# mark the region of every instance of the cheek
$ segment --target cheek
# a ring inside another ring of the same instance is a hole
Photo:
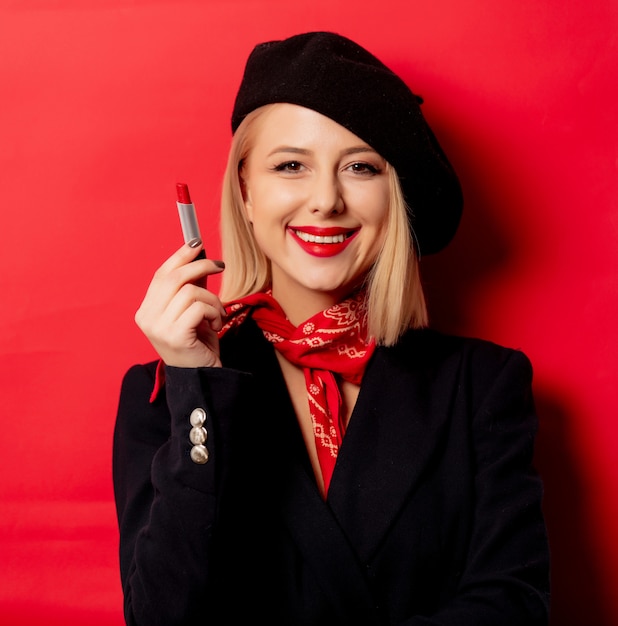
[[[388,215],[389,197],[388,193],[382,193],[378,191],[374,191],[374,193],[368,193],[363,197],[359,206],[363,207],[364,218],[366,223],[374,228],[379,236],[382,236],[387,226],[388,220]]]
[[[247,192],[245,203],[247,214],[251,221],[278,223],[285,223],[302,203],[302,194],[299,185],[291,185],[283,183],[270,183],[268,184],[254,184]]]
[[[351,207],[355,207],[364,214],[367,221],[375,221],[379,220],[381,216],[385,215],[388,209],[390,198],[389,186],[380,180],[374,180],[348,185],[345,191],[345,197],[347,204]]]
[[[373,252],[378,253],[382,246],[386,237],[389,221],[388,217],[389,209],[388,210],[389,197],[388,193],[374,195],[371,204],[368,204],[366,213],[367,221],[374,233],[374,241],[372,247]]]
[[[376,260],[379,255],[384,243],[386,236],[386,232],[387,230],[385,221],[380,224],[376,224],[376,226],[373,238],[369,245],[369,251],[368,255],[372,260],[372,262]]]

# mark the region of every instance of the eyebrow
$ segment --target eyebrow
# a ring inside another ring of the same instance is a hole
[[[269,156],[281,153],[288,153],[304,155],[308,155],[312,153],[312,150],[291,146],[282,145],[272,150],[268,155]],[[346,156],[361,153],[368,153],[378,154],[376,150],[367,145],[357,146],[351,147],[343,151],[342,156]]]

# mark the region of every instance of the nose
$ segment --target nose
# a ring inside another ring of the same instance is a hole
[[[327,172],[321,172],[312,182],[310,204],[310,209],[312,213],[319,213],[326,217],[328,216],[341,214],[345,206],[340,183],[335,173]]]

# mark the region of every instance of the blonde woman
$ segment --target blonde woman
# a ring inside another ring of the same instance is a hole
[[[452,239],[461,216],[462,198],[458,179],[420,111],[421,100],[390,69],[358,44],[335,33],[311,32],[256,46],[248,60],[232,114],[233,139],[224,180],[221,212],[224,262],[196,258],[203,244],[196,240],[176,251],[156,272],[135,320],[161,357],[156,362],[132,367],[123,380],[114,441],[114,481],[120,531],[120,564],[128,625],[242,624],[260,620],[272,625],[543,625],[548,623],[548,549],[541,507],[542,485],[531,464],[536,423],[531,391],[531,366],[525,354],[481,340],[444,336],[429,329],[419,272],[419,255],[436,253]],[[205,276],[223,271],[220,295],[199,286]]]

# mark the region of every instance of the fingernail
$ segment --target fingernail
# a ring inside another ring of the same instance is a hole
[[[217,267],[221,269],[225,269],[225,263],[221,260],[213,260],[213,262]]]
[[[194,238],[189,241],[188,244],[191,248],[195,248],[201,245],[202,241],[200,238]]]

